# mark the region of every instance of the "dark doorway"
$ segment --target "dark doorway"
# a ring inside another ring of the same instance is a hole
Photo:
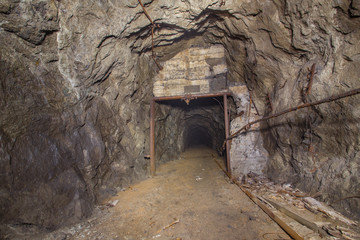
[[[223,145],[226,134],[226,126],[228,128],[225,123],[227,118],[225,114],[227,107],[227,97],[228,93],[218,93],[220,94],[199,95],[197,96],[191,95],[172,97],[153,98],[153,119],[155,114],[155,101],[160,105],[166,105],[168,110],[176,109],[176,115],[179,119],[176,122],[177,127],[173,127],[175,132],[171,132],[172,136],[178,141],[182,141],[180,139],[175,137],[181,136],[183,142],[164,148],[170,150],[182,151],[186,148],[190,148],[200,146],[200,145],[209,147],[220,152]],[[155,147],[154,145],[151,156],[152,169],[155,171]],[[170,144],[171,141],[164,141],[160,144]],[[153,131],[150,137],[155,138],[155,134]],[[151,144],[155,144],[155,139],[150,139],[152,140]],[[154,132],[155,126],[155,122],[152,128]],[[178,148],[180,147],[183,149],[171,149],[174,148]],[[226,104],[224,104],[224,100],[226,100]],[[161,124],[159,121],[157,124]],[[177,126],[181,125],[181,128]]]
[[[201,146],[206,146],[210,148],[212,148],[212,138],[208,131],[209,130],[204,127],[200,126],[189,126],[187,130],[187,134],[184,136],[185,148],[189,148]]]

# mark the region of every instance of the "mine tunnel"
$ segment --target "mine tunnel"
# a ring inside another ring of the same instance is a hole
[[[205,146],[219,152],[220,155],[222,151],[221,149],[225,138],[224,112],[223,107],[223,97],[204,97],[202,98],[194,99],[187,102],[181,99],[177,100],[157,101],[157,107],[162,108],[162,106],[166,105],[169,113],[174,112],[178,112],[179,116],[176,123],[179,126],[175,126],[171,129],[170,127],[168,134],[174,137],[174,146],[168,148],[168,151],[183,151],[190,148]],[[157,145],[166,146],[166,142],[157,141]],[[158,121],[159,126],[158,131],[162,131],[161,121]],[[176,148],[180,145],[180,149]],[[165,151],[163,154],[167,155]]]
[[[218,99],[214,98],[204,98],[192,101],[191,103],[192,105],[186,110],[185,119],[184,144],[185,149],[193,147],[202,146],[206,146],[215,150],[219,150],[222,146],[223,142],[225,138],[224,117],[222,106],[222,99],[218,97]]]
[[[199,124],[197,125],[194,124],[186,127],[186,131],[184,139],[184,145],[185,149],[188,148],[199,146],[206,146],[210,148],[214,147],[213,144],[211,135],[209,134],[209,130]]]
[[[158,110],[153,113],[150,121],[154,121],[157,127],[150,128],[151,134],[151,140],[156,140],[150,143],[150,155],[151,169],[152,175],[157,161],[160,163],[175,158],[184,150],[197,146],[206,146],[225,156],[225,161],[228,168],[229,168],[230,153],[224,149],[224,143],[226,138],[229,134],[229,120],[230,112],[236,112],[235,104],[228,90],[227,67],[225,53],[225,49],[221,44],[212,45],[203,43],[195,38],[189,42],[188,48],[184,49],[168,60],[163,64],[163,68],[154,78],[153,99],[156,103]],[[225,149],[229,149],[229,144],[227,144]]]
[[[301,213],[308,211],[322,216],[321,220],[312,218],[311,231],[342,238],[360,235],[346,234],[352,227],[335,224],[331,227],[317,224],[333,218],[355,227],[360,217],[360,91],[359,87],[360,67],[360,4],[358,0],[336,1],[315,0],[231,1],[195,0],[173,1],[158,0],[96,1],[21,1],[1,0],[0,5],[0,100],[0,239],[86,239],[84,232],[72,232],[87,224],[98,223],[111,215],[109,226],[125,223],[118,234],[103,236],[100,230],[89,239],[238,239],[234,237],[203,237],[208,231],[244,232],[254,230],[254,234],[243,239],[262,239],[270,233],[255,224],[267,222],[266,217],[260,217],[259,208],[245,200],[232,186],[262,194],[265,187],[273,193],[258,198],[275,208],[276,204],[293,211],[295,204]],[[198,193],[207,189],[207,198],[214,201],[211,210]],[[142,225],[138,235],[127,236],[135,227]],[[199,203],[197,211],[187,203],[192,200]],[[181,219],[174,210],[178,206],[183,206]],[[193,226],[199,227],[184,237],[180,236]],[[202,226],[197,224],[199,219],[213,219]],[[200,159],[190,158],[189,152],[204,156]],[[299,235],[313,237],[306,230]],[[151,209],[144,217],[136,215]],[[224,207],[235,203],[230,211]],[[178,235],[168,233],[176,228]],[[118,211],[106,216],[105,211]],[[282,233],[273,239],[283,239]],[[217,223],[227,223],[218,228]],[[157,219],[159,212],[163,219]]]

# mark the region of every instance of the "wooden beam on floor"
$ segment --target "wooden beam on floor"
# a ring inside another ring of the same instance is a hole
[[[243,188],[241,184],[234,178],[217,162],[215,158],[214,159],[214,160],[217,164],[229,178],[232,182],[238,186],[252,201],[259,207],[274,221],[292,238],[296,240],[305,240],[299,235],[289,226],[277,216],[268,208],[256,197],[250,192]]]

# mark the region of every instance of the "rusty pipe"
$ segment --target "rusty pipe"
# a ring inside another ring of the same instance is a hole
[[[187,99],[206,98],[213,97],[217,97],[225,95],[228,96],[232,94],[229,92],[220,92],[220,93],[202,94],[193,94],[179,95],[175,96],[161,97],[153,97],[154,101],[161,101],[170,100]]]
[[[225,94],[224,93],[223,98],[224,112],[225,130],[225,139],[228,139],[229,137],[229,121],[228,108],[227,95]],[[230,144],[229,140],[226,140],[226,164],[228,173],[231,175],[230,160]]]
[[[155,102],[153,98],[150,101],[150,172],[151,176],[155,176],[156,167],[155,164]]]

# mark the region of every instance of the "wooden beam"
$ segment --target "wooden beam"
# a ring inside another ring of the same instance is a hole
[[[214,159],[214,160],[217,164],[229,178],[232,182],[238,186],[252,201],[259,207],[273,220],[291,237],[296,240],[304,240],[301,236],[296,233],[293,229],[284,222],[277,216],[268,208],[256,197],[250,192],[243,188],[241,184],[234,178],[217,162],[215,158]]]
[[[309,221],[292,212],[288,210],[282,206],[268,199],[264,199],[281,212],[297,221],[298,222],[310,229],[320,234],[321,237],[329,237],[331,236],[327,234],[326,231],[318,227],[316,224]]]

